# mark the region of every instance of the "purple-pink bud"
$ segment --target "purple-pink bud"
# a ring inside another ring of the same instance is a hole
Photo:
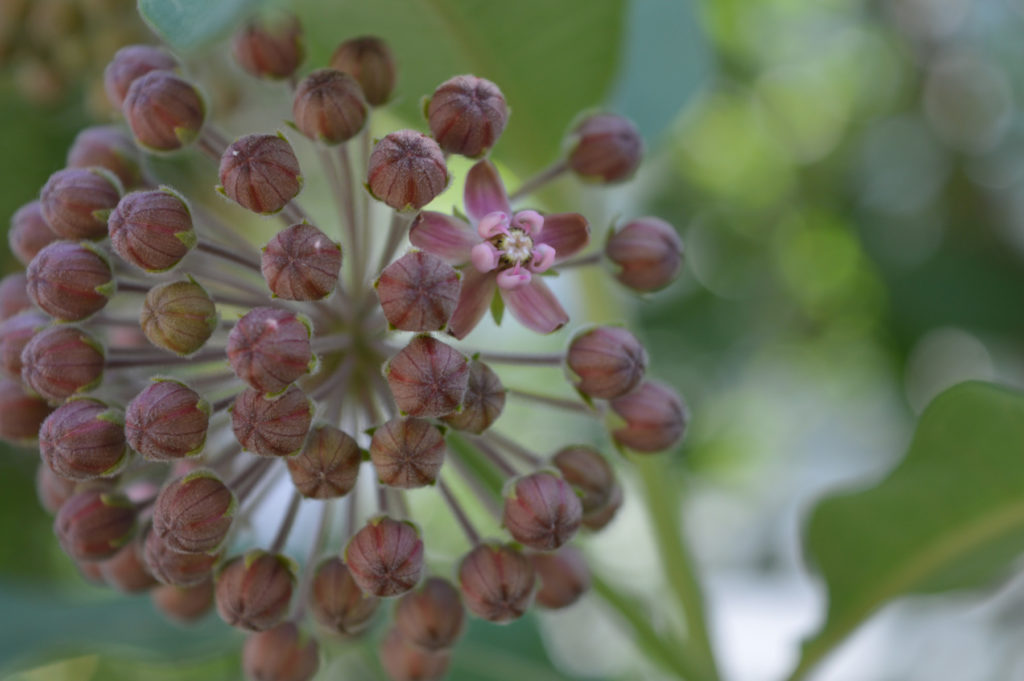
[[[302,390],[293,385],[282,394],[271,398],[255,389],[246,389],[236,398],[232,411],[232,428],[237,441],[247,450],[262,456],[287,457],[301,450],[311,426],[313,406]]]
[[[396,74],[394,59],[389,47],[383,40],[372,36],[362,36],[345,41],[337,47],[330,60],[330,68],[352,75],[358,81],[368,103],[374,106],[379,106],[387,102],[395,86]]]
[[[335,427],[328,425],[320,425],[312,429],[301,452],[296,456],[288,458],[286,462],[292,481],[299,493],[308,498],[325,499],[340,497],[348,494],[355,485],[362,460],[361,452],[356,442],[352,437]]]
[[[570,168],[583,179],[601,183],[611,183],[625,180],[632,176],[639,165],[643,154],[643,141],[637,129],[629,119],[611,114],[596,114],[588,117],[578,124],[568,137],[568,163]]]
[[[158,586],[151,591],[152,600],[161,613],[170,619],[185,624],[191,623],[197,620],[207,613],[213,605],[214,591],[212,579],[208,579],[194,586],[182,587],[171,585],[164,585]]]
[[[253,550],[231,560],[220,569],[216,579],[215,598],[218,612],[223,620],[231,625],[247,631],[265,631],[276,625],[287,613],[295,584],[294,566],[285,556],[258,550]]]
[[[73,480],[87,480],[99,477],[111,477],[121,470],[128,460],[129,452],[125,438],[123,415],[100,400],[91,398],[79,397],[67,401],[46,418],[39,431],[39,447],[42,458],[58,475]]]
[[[343,553],[343,557],[355,581],[364,592],[380,597],[396,596],[412,589],[421,580],[423,569],[423,543],[416,528],[410,523],[381,516],[372,519],[351,537]]]
[[[116,126],[91,126],[80,131],[69,149],[66,163],[69,168],[83,168],[98,166],[106,169],[115,174],[126,189],[136,186],[141,183],[141,169],[139,152],[130,136]]]
[[[688,420],[688,414],[682,399],[673,389],[659,382],[647,381],[631,392],[616,398],[610,402],[611,410],[623,420],[625,424],[612,429],[612,436],[619,445],[644,453],[659,452],[675,446],[683,437]]]
[[[76,490],[78,483],[72,480],[68,480],[57,475],[44,461],[37,467],[36,480],[35,478],[37,496],[42,507],[51,514],[56,514],[65,502]]]
[[[134,450],[149,460],[164,461],[178,459],[199,453],[205,444],[210,415],[210,406],[200,395],[184,384],[172,379],[155,379],[152,383],[135,396],[127,406],[125,416],[125,431],[128,442]]]
[[[191,214],[185,201],[174,191],[166,188],[157,190],[134,192],[124,196],[111,214],[108,223],[108,229],[114,251],[127,262],[148,272],[159,272],[167,270],[178,264],[196,243]]]
[[[155,151],[173,151],[188,145],[198,137],[206,118],[206,107],[202,95],[192,83],[168,71],[154,70],[136,79],[129,88],[122,106],[122,111],[138,146]]]
[[[41,203],[37,201],[32,201],[18,209],[11,218],[8,234],[8,243],[13,254],[24,265],[28,265],[35,256],[41,249],[59,238],[43,217]]]
[[[608,501],[603,505],[594,510],[587,513],[583,516],[582,522],[583,526],[592,531],[600,531],[612,521],[621,507],[624,499],[621,485],[616,484],[612,489]]]
[[[578,497],[567,482],[553,473],[541,471],[518,478],[512,484],[504,506],[503,523],[513,537],[522,544],[536,550],[545,551],[554,550],[570,539],[580,527],[582,516],[582,508]]]
[[[333,69],[320,69],[313,72],[301,81],[296,89],[293,102],[293,116],[296,127],[308,138],[330,144],[339,144],[355,137],[364,126],[368,112],[367,103],[358,82],[350,75]]]
[[[104,256],[87,242],[58,241],[43,247],[29,265],[27,271],[27,291],[29,296],[40,309],[57,319],[64,321],[80,321],[104,308],[115,289],[112,269]]]
[[[146,591],[158,584],[143,561],[140,542],[136,539],[130,542],[119,550],[114,556],[99,563],[100,573],[107,584],[124,593],[137,593]]]
[[[425,334],[412,339],[409,344],[388,361],[384,370],[391,392],[399,409],[406,415],[423,418],[440,417],[456,412],[462,403],[468,385],[469,363],[466,357],[446,344]]]
[[[104,73],[104,84],[108,98],[115,109],[121,109],[126,95],[132,83],[138,78],[154,70],[173,71],[180,66],[178,60],[168,52],[160,48],[147,45],[132,45],[119,49],[107,66]]]
[[[378,648],[378,657],[388,677],[393,681],[440,681],[447,673],[451,656],[450,651],[428,651],[413,644],[406,639],[397,628],[392,628],[382,640]]]
[[[376,144],[370,156],[368,167],[368,186],[373,196],[398,211],[417,210],[428,204],[448,186],[449,176],[443,152],[434,140],[421,133],[411,130],[400,130],[387,135]]]
[[[235,497],[231,490],[210,471],[200,470],[188,474],[169,483],[160,491],[154,506],[152,531],[169,549],[185,553],[213,553],[220,548],[231,526],[237,505]]]
[[[52,411],[52,407],[42,398],[27,393],[19,382],[3,378],[0,382],[0,439],[17,444],[26,444],[35,440],[43,422]]]
[[[390,325],[396,329],[407,331],[440,331],[446,327],[458,302],[461,287],[460,276],[453,267],[437,256],[421,251],[413,251],[403,256],[384,268],[374,285],[384,314]]]
[[[674,281],[682,267],[683,245],[677,231],[668,223],[656,217],[646,217],[631,221],[609,237],[605,249],[606,256],[620,268],[615,277],[622,283],[637,292],[651,292],[665,287]]]
[[[250,74],[258,78],[277,79],[288,78],[296,72],[304,57],[304,51],[301,25],[294,15],[275,17],[273,21],[257,20],[252,21],[236,33],[232,41],[232,52],[237,63]]]
[[[24,272],[17,272],[6,275],[0,280],[0,320],[6,320],[23,311],[33,309],[33,304],[27,293],[27,278]]]
[[[49,318],[37,311],[24,311],[0,323],[0,365],[8,377],[20,381],[21,371],[21,354],[25,346],[35,334],[48,326]]]
[[[418,589],[405,594],[399,599],[395,612],[395,625],[405,639],[414,645],[427,650],[435,651],[450,648],[456,643],[464,627],[465,613],[458,590],[448,580],[437,577],[430,577]]]
[[[379,480],[382,484],[392,487],[408,489],[434,484],[441,469],[445,453],[445,442],[440,430],[430,422],[421,419],[396,417],[390,420],[375,430],[369,448],[369,453]]]
[[[104,485],[88,487],[75,493],[61,507],[55,519],[54,529],[63,551],[77,561],[96,561],[111,557],[130,540],[135,527],[136,515],[135,505],[125,496]]]
[[[441,148],[447,152],[475,158],[484,154],[495,144],[505,128],[509,113],[505,99],[500,89],[491,81],[471,75],[460,75],[452,78],[438,86],[430,100],[426,111],[431,132]]]
[[[48,328],[36,333],[23,349],[21,357],[22,367],[22,379],[29,388],[48,400],[61,401],[79,392],[86,391],[99,384],[102,378],[104,361],[102,346],[91,336],[77,327],[61,325]]]
[[[268,287],[275,296],[287,300],[319,300],[330,294],[337,285],[342,259],[342,247],[327,237],[322,231],[310,224],[298,223],[278,232],[262,251],[261,270]]]
[[[632,333],[622,327],[603,326],[593,328],[577,335],[570,343],[566,361],[569,369],[576,377],[575,386],[580,392],[591,397],[610,399],[628,392],[637,386],[643,378],[647,365],[647,354],[644,348]]]
[[[453,428],[479,434],[483,432],[493,424],[501,414],[505,405],[506,391],[497,374],[484,363],[473,359],[469,366],[469,374],[466,392],[463,399],[462,410],[442,417],[443,421]]]
[[[151,530],[145,537],[143,548],[143,557],[150,572],[160,583],[184,587],[196,585],[208,580],[216,563],[221,559],[223,553],[184,553],[170,549],[157,533]]]
[[[308,322],[299,317],[293,312],[279,308],[257,307],[245,314],[233,327],[228,337],[227,348],[228,360],[236,375],[256,390],[266,393],[277,393],[308,372],[313,358],[310,343],[311,328]]]
[[[357,636],[367,629],[380,603],[379,598],[367,594],[359,587],[345,563],[338,557],[333,557],[322,562],[317,568],[313,578],[309,603],[312,614],[319,623],[337,633],[347,636]]]
[[[300,630],[294,622],[285,622],[263,632],[250,634],[245,643],[242,653],[242,668],[250,681],[309,681],[315,676],[319,666],[319,647],[316,640]]]
[[[122,190],[116,177],[107,170],[96,167],[86,168],[69,168],[58,171],[50,176],[40,193],[41,210],[43,217],[53,232],[63,239],[100,239],[107,235],[107,218],[120,199]]]
[[[552,553],[539,553],[530,555],[530,559],[537,573],[540,583],[536,596],[536,602],[545,608],[556,609],[568,607],[577,601],[581,595],[589,589],[591,581],[590,572],[583,556],[578,549],[569,546]]]
[[[601,508],[611,499],[613,491],[617,484],[613,470],[603,456],[591,447],[581,445],[564,447],[552,457],[551,462],[557,468],[564,478],[579,494],[580,501],[584,515],[588,514]]]
[[[215,304],[203,287],[191,279],[156,285],[146,294],[140,316],[140,327],[149,341],[156,346],[182,356],[189,355],[199,350],[211,336],[216,328],[218,318]]]
[[[458,573],[461,591],[467,608],[476,615],[491,622],[504,623],[521,617],[529,607],[532,601],[535,583],[535,571],[529,559],[518,550],[509,545],[493,544],[480,544],[468,553],[461,561]]]
[[[232,143],[222,155],[219,170],[221,189],[225,196],[247,209],[258,214],[272,214],[278,212],[297,196],[302,186],[301,171],[298,160],[290,144],[280,135],[253,134],[241,138]]]

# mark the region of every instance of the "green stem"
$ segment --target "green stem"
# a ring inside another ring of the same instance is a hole
[[[461,436],[449,430],[446,438],[448,446],[452,453],[456,455],[471,473],[475,477],[482,483],[487,490],[500,498],[504,484],[504,478],[487,457]]]

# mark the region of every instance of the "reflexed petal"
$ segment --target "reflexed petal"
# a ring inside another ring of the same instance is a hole
[[[480,220],[477,226],[477,231],[479,236],[484,239],[490,239],[500,234],[507,234],[508,232],[510,221],[508,214],[500,211],[496,211],[488,214]]]
[[[562,260],[577,253],[585,247],[589,240],[589,223],[585,217],[577,213],[562,213],[545,216],[543,228],[537,242],[550,245],[556,250],[557,260]]]
[[[505,189],[495,166],[489,160],[484,160],[475,164],[467,174],[464,195],[465,210],[472,221],[478,222],[490,213],[500,211],[506,213],[511,213],[509,202]]]
[[[534,249],[530,263],[529,268],[532,272],[541,273],[549,269],[552,265],[556,257],[556,253],[554,248],[547,244],[539,244]]]
[[[483,242],[472,248],[471,259],[472,265],[480,272],[489,272],[497,267],[500,259],[500,253],[492,243],[488,242]]]
[[[472,268],[464,268],[463,273],[462,286],[458,303],[449,323],[449,332],[457,338],[461,339],[468,335],[488,310],[497,286],[495,272],[481,273]]]
[[[480,243],[480,239],[471,226],[459,219],[445,214],[431,211],[422,211],[415,219],[410,230],[409,239],[414,246],[442,258],[451,264],[458,265],[469,261],[472,247]]]
[[[518,267],[514,269],[507,269],[498,273],[497,278],[497,282],[500,289],[504,291],[517,289],[522,287],[528,285],[532,278],[532,274],[526,269],[522,269]]]
[[[512,222],[514,226],[520,228],[533,238],[537,239],[541,232],[545,221],[544,217],[536,211],[532,210],[524,210],[516,213],[513,218]]]
[[[532,277],[529,285],[513,290],[501,290],[501,294],[508,309],[522,324],[535,331],[542,333],[550,333],[559,329],[569,320],[568,315],[540,276]]]

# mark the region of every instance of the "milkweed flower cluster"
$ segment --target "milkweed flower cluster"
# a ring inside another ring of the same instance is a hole
[[[552,452],[537,453],[496,429],[507,399],[604,417],[613,444],[640,452],[662,452],[682,439],[688,414],[679,395],[646,376],[646,350],[625,327],[581,325],[561,354],[528,354],[490,348],[469,352],[457,348],[488,312],[505,308],[528,330],[546,335],[570,323],[569,314],[545,280],[550,273],[603,263],[626,286],[642,293],[665,287],[680,270],[682,247],[672,226],[651,216],[630,221],[608,237],[605,247],[586,256],[592,229],[581,212],[544,213],[521,202],[546,181],[567,172],[600,184],[627,180],[640,162],[642,144],[633,124],[612,114],[589,115],[570,131],[564,158],[510,195],[489,155],[509,120],[509,108],[497,84],[464,74],[439,85],[426,107],[428,133],[398,129],[370,145],[369,122],[395,89],[395,66],[388,45],[374,37],[342,42],[328,66],[301,76],[301,27],[292,20],[247,25],[232,42],[236,62],[255,77],[282,80],[291,97],[296,143],[309,144],[335,194],[339,215],[325,223],[299,205],[305,175],[290,138],[271,130],[230,140],[211,123],[205,100],[177,57],[161,48],[139,45],[120,50],[106,70],[105,90],[127,125],[84,129],[69,151],[68,161],[12,219],[9,245],[27,269],[0,281],[1,435],[9,441],[39,444],[38,490],[62,547],[86,576],[127,592],[149,592],[161,612],[187,622],[215,607],[224,622],[249,632],[242,663],[250,679],[309,680],[318,669],[318,635],[361,636],[393,599],[391,626],[379,643],[382,665],[394,680],[441,678],[468,614],[494,622],[513,621],[532,606],[559,608],[572,604],[590,583],[586,563],[570,543],[579,530],[600,531],[622,504],[622,489],[605,453],[570,441]],[[471,544],[453,575],[437,573],[426,563],[423,537],[405,500],[407,489],[434,487]],[[141,154],[178,152],[210,155],[220,182],[206,194],[188,196],[147,174]],[[577,400],[506,388],[496,366],[561,366],[581,398]],[[283,226],[267,244],[255,244],[205,206],[217,192],[242,210],[282,220]],[[451,183],[447,160],[454,153],[476,159],[466,178],[463,210],[453,215],[423,209]],[[284,482],[292,488],[270,542],[253,537],[245,522],[268,503],[266,490]],[[320,505],[308,550],[290,557],[284,550],[302,505]],[[495,513],[504,536],[481,537],[457,492],[466,491]],[[388,206],[388,229],[376,231],[370,203]]]

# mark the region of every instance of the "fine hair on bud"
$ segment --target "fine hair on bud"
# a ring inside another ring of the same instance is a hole
[[[503,516],[503,523],[515,540],[535,550],[547,551],[556,549],[574,536],[580,526],[582,518],[582,508],[576,493],[565,480],[550,471],[540,471],[513,480],[505,500]]]
[[[469,359],[446,344],[426,334],[415,337],[387,363],[384,370],[388,385],[398,407],[402,413],[413,417],[428,418],[442,417],[459,410],[467,388],[469,375]]]
[[[441,431],[432,423],[423,419],[395,417],[374,430],[369,449],[369,453],[380,483],[392,487],[406,489],[418,488],[435,483],[442,467],[445,451],[445,442]]]
[[[39,251],[47,245],[57,240],[58,236],[50,227],[43,216],[41,203],[36,200],[28,203],[19,208],[12,216],[8,233],[8,243],[11,251],[22,264],[27,266]]]
[[[29,296],[38,307],[51,316],[62,321],[80,321],[103,309],[114,292],[115,288],[112,269],[104,256],[89,242],[56,241],[40,250],[27,268],[27,291]]]
[[[111,477],[121,470],[128,460],[129,451],[125,437],[123,414],[97,399],[77,396],[65,402],[46,418],[39,431],[39,447],[42,458],[57,474],[67,479],[80,481],[101,477]]]
[[[273,214],[279,212],[300,192],[302,185],[301,171],[298,160],[290,144],[281,135],[253,134],[240,138],[231,144],[222,155],[219,168],[220,192],[244,208],[258,214]]]
[[[246,389],[236,397],[232,410],[232,427],[236,439],[246,450],[262,456],[287,457],[299,452],[303,446],[312,422],[313,406],[302,390],[293,384],[279,396],[269,397],[254,388]]]
[[[460,276],[454,268],[439,257],[423,251],[413,251],[402,256],[383,269],[375,284],[376,292],[386,319],[393,328],[406,331],[440,331],[446,327],[457,305],[461,288]]]
[[[309,323],[289,310],[267,307],[257,307],[246,313],[231,329],[227,344],[227,358],[235,374],[253,388],[264,393],[278,393],[310,370],[313,357],[310,344],[311,328]]]
[[[157,285],[149,290],[143,302],[139,324],[147,339],[155,346],[182,356],[193,354],[203,346],[216,329],[218,317],[215,303],[203,287],[192,279],[183,280]]]
[[[210,407],[202,397],[187,385],[172,379],[155,379],[127,404],[125,418],[125,433],[132,448],[148,459],[158,461],[174,460],[198,454],[204,446],[209,425]]]
[[[478,360],[472,360],[469,365],[469,376],[461,410],[442,417],[443,421],[453,428],[477,434],[483,433],[499,418],[505,406],[506,391],[498,376],[489,366]]]
[[[218,612],[223,620],[233,626],[248,631],[265,631],[279,623],[287,613],[295,584],[294,565],[284,556],[259,550],[252,550],[227,562],[220,570],[216,578],[215,597]]]
[[[491,81],[471,75],[460,75],[445,81],[434,92],[426,108],[426,112],[431,133],[444,151],[474,158],[484,155],[495,144],[502,133],[508,120],[509,112],[505,99],[500,89]]]
[[[26,386],[44,398],[53,401],[61,401],[79,392],[86,391],[99,384],[103,374],[104,358],[102,347],[95,338],[75,326],[60,325],[39,331],[25,346],[21,355],[22,370],[21,376]]]
[[[448,186],[449,176],[443,152],[434,140],[421,133],[411,130],[402,130],[385,135],[374,147],[368,163],[368,187],[373,196],[397,211],[419,210],[437,196]]]
[[[152,531],[169,549],[184,553],[215,553],[223,543],[231,526],[238,502],[231,490],[211,471],[199,470],[172,481],[161,490],[155,502],[152,520]]]
[[[173,55],[161,48],[148,45],[131,45],[118,50],[107,66],[104,73],[104,84],[108,99],[116,110],[121,110],[125,98],[132,83],[140,77],[151,71],[174,71],[180,67],[180,63]]]
[[[190,82],[165,70],[154,70],[136,79],[129,88],[122,106],[122,111],[136,141],[142,147],[152,151],[163,152],[174,151],[190,144],[198,137],[206,118],[206,105],[198,89]]]
[[[362,458],[362,453],[354,439],[346,433],[331,425],[318,425],[311,430],[302,451],[298,455],[289,457],[286,461],[291,479],[299,493],[308,498],[321,499],[337,498],[348,494],[356,484]]]
[[[84,168],[66,168],[51,175],[40,192],[41,214],[53,232],[63,239],[101,239],[107,235],[107,217],[120,200],[122,188],[115,175],[101,167]]]
[[[337,286],[342,262],[342,248],[315,226],[305,223],[298,223],[279,231],[264,248],[261,257],[261,270],[268,287],[274,296],[286,300],[305,301],[320,300],[329,295]]]
[[[181,196],[168,188],[128,193],[122,198],[110,216],[108,226],[112,248],[125,261],[147,272],[161,272],[175,267],[197,242],[191,214],[187,205]]]
[[[379,597],[397,596],[413,588],[421,580],[423,569],[423,544],[418,531],[411,523],[395,520],[385,516],[380,516],[372,519],[351,537],[344,551],[343,557],[355,581],[364,592]]]

